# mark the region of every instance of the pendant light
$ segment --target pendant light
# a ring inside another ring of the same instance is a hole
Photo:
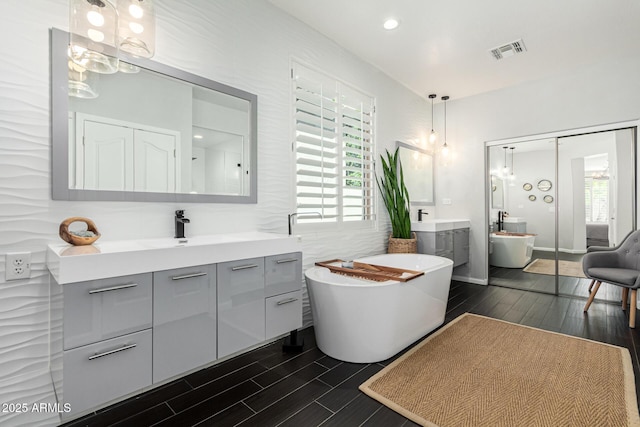
[[[507,151],[509,147],[505,146],[503,146],[504,158],[504,163],[502,172],[502,176],[505,178],[506,178],[509,172],[509,169],[507,165]]]
[[[152,0],[118,0],[117,8],[119,20],[118,26],[119,48],[123,51],[138,57],[151,58],[155,52],[155,14]]]
[[[70,45],[69,56],[72,61],[87,71],[108,74],[118,72],[118,36],[117,32],[118,18],[116,8],[107,0],[70,0],[70,18],[69,22],[70,32]]]
[[[442,152],[443,156],[447,156],[449,152],[449,148],[447,144],[446,135],[446,102],[449,98],[449,96],[443,96],[441,98],[444,103],[444,143],[442,147]]]
[[[431,122],[432,128],[429,137],[429,141],[432,145],[436,142],[437,138],[437,133],[435,132],[433,122],[434,124],[433,115],[433,101],[435,97],[436,99],[437,94],[432,94],[428,95],[428,97],[431,101]]]
[[[510,147],[511,155],[511,172],[509,176],[509,179],[512,183],[511,185],[513,185],[513,180],[514,182],[516,177],[514,173],[514,151],[515,147]]]

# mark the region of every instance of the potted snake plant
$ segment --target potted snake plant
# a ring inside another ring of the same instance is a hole
[[[417,253],[417,239],[415,233],[411,233],[410,202],[409,194],[405,185],[402,165],[399,156],[399,150],[397,147],[393,155],[386,150],[386,157],[381,155],[381,160],[383,172],[382,177],[376,176],[376,180],[386,208],[390,218],[392,229],[392,233],[389,239],[388,253]]]

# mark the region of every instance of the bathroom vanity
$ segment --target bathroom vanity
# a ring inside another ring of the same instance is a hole
[[[61,415],[67,420],[95,408],[148,389],[237,353],[274,339],[302,326],[302,260],[300,243],[292,236],[255,232],[198,237],[186,240],[170,239],[112,242],[86,246],[49,245],[47,255],[47,264],[50,271],[51,319],[51,369],[58,402],[71,404],[71,412]]]
[[[469,235],[470,221],[465,219],[433,219],[419,222],[412,222],[411,230],[417,234],[418,253],[441,256],[450,259],[454,262],[453,267],[463,265],[469,261]]]

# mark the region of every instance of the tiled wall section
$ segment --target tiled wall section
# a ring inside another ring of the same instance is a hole
[[[0,254],[0,385],[14,383],[16,376],[46,371],[48,363],[48,277],[45,265],[45,246],[58,241],[57,227],[68,216],[85,216],[93,219],[103,234],[103,240],[115,240],[171,236],[173,230],[172,213],[178,207],[186,210],[191,221],[187,231],[192,235],[254,230],[286,233],[286,214],[295,210],[290,146],[291,124],[289,66],[292,55],[317,66],[375,95],[378,107],[377,138],[380,150],[393,147],[393,141],[418,138],[427,126],[428,108],[426,101],[317,33],[262,0],[192,0],[188,1],[162,0],[157,2],[157,51],[155,60],[258,94],[259,103],[259,201],[256,205],[192,204],[108,202],[74,202],[52,201],[50,195],[50,139],[49,28],[68,29],[68,2],[64,0],[1,0],[0,5],[0,58]],[[378,230],[371,232],[352,232],[304,235],[305,268],[317,260],[379,253],[384,251],[387,232],[386,213],[381,210],[383,220]],[[30,250],[34,254],[31,280],[4,283],[4,253]],[[311,322],[307,299],[305,303],[305,323]]]

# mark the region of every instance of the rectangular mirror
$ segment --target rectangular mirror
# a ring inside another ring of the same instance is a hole
[[[503,179],[495,175],[491,175],[491,209],[504,209],[504,186]]]
[[[399,150],[399,157],[402,165],[405,182],[412,205],[435,205],[434,186],[434,170],[433,155],[428,151],[413,145],[397,141],[396,144]]]
[[[52,90],[52,195],[54,200],[101,200],[257,203],[257,96],[181,70],[141,58],[120,57],[119,72],[112,74],[99,74],[86,71],[68,58],[69,33],[52,28],[51,60]]]

